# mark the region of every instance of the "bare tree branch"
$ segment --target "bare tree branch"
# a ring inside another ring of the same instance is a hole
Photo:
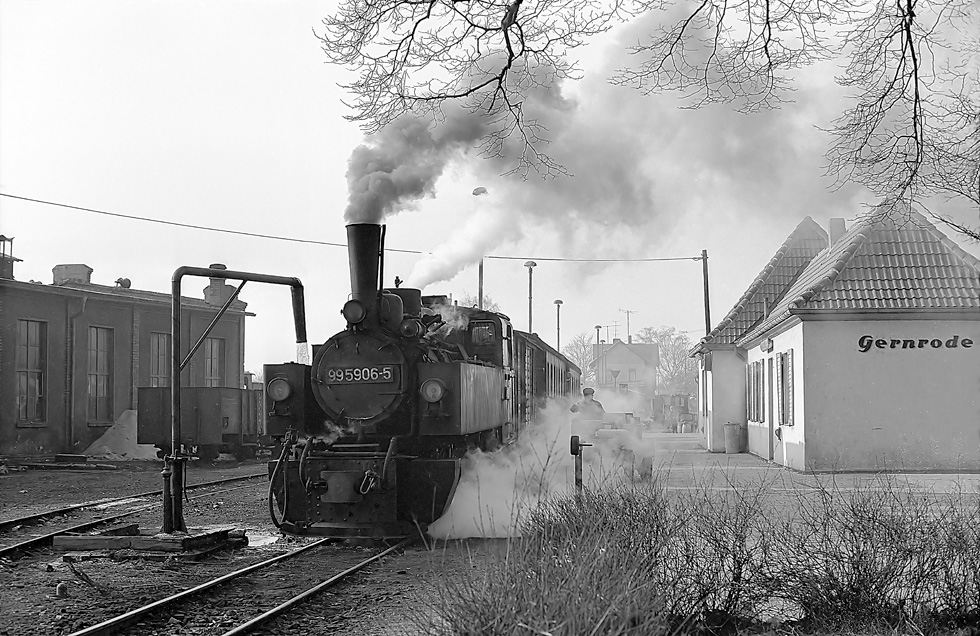
[[[359,122],[367,133],[376,132],[406,112],[441,119],[443,106],[450,101],[484,117],[489,130],[480,149],[485,155],[500,155],[506,141],[516,136],[520,153],[514,170],[525,174],[532,169],[552,174],[564,172],[561,167],[539,149],[546,143],[546,130],[526,112],[525,99],[532,90],[552,87],[556,82],[579,77],[579,71],[566,54],[585,43],[589,37],[607,30],[621,16],[618,0],[569,0],[523,4],[518,0],[509,5],[500,0],[344,0],[336,14],[324,19],[325,32],[317,35],[329,61],[357,70],[359,78],[345,87],[352,95],[350,120]]]
[[[512,170],[526,176],[533,169],[549,176],[565,172],[546,152],[548,130],[533,116],[532,98],[581,75],[569,54],[623,19],[651,20],[650,36],[629,49],[637,62],[612,76],[612,83],[634,87],[645,94],[676,90],[687,109],[725,101],[744,113],[776,107],[788,99],[798,69],[822,60],[847,61],[838,83],[851,91],[850,103],[829,131],[835,139],[827,154],[827,171],[837,186],[858,181],[887,202],[873,206],[874,213],[901,213],[915,205],[931,214],[924,202],[935,196],[965,198],[980,209],[980,7],[973,0],[540,0],[343,0],[335,15],[326,18],[320,40],[329,60],[358,72],[357,79],[344,87],[352,94],[350,118],[371,134],[406,113],[443,120],[449,103],[480,116],[488,128],[480,149],[488,157],[515,153]],[[946,216],[932,215],[937,221],[975,238],[976,228],[952,225]]]
[[[869,215],[907,215],[914,205],[955,230],[976,239],[976,230],[951,222],[949,218],[932,212],[924,203],[931,196],[960,196],[980,207],[978,124],[977,73],[962,63],[953,66],[948,59],[962,56],[960,49],[946,39],[969,15],[963,2],[928,3],[922,0],[892,0],[875,3],[874,9],[852,23],[844,38],[844,49],[850,52],[850,63],[838,82],[854,91],[855,105],[844,112],[831,131],[836,140],[828,152],[828,171],[838,186],[851,181],[859,182],[883,198],[885,204],[872,207]],[[976,32],[962,44],[976,47]]]

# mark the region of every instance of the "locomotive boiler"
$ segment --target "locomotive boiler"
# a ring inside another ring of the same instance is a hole
[[[533,334],[518,332],[504,314],[451,305],[446,296],[423,296],[418,288],[384,288],[384,225],[359,223],[347,225],[351,294],[341,311],[348,326],[314,349],[313,364],[287,363],[264,366],[266,430],[280,445],[277,459],[270,462],[269,508],[274,523],[286,532],[339,537],[395,538],[422,532],[444,513],[453,498],[465,453],[477,449],[488,451],[513,442],[545,399],[578,391],[580,369]]]

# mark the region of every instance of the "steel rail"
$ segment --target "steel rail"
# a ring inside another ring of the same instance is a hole
[[[15,526],[32,524],[45,518],[65,514],[77,510],[97,507],[131,499],[162,495],[162,490],[151,491],[120,497],[83,503],[46,511],[18,518],[0,520],[0,531],[4,531]],[[208,486],[263,477],[268,477],[266,472],[252,475],[235,477],[196,484],[184,487],[188,490],[194,490]]]
[[[51,541],[54,537],[68,533],[85,531],[113,521],[151,509],[162,504],[161,502],[154,502],[144,504],[134,510],[116,515],[102,518],[50,532],[9,546],[0,546],[0,557],[10,554],[41,546]],[[231,489],[227,489],[199,494],[193,497],[189,497],[188,501],[238,489],[243,487]],[[122,498],[123,501],[130,498]]]
[[[226,582],[245,575],[273,564],[293,557],[329,542],[335,542],[337,539],[325,538],[298,549],[246,567],[211,580],[168,597],[156,601],[126,613],[73,633],[66,636],[106,636],[135,623],[148,614],[178,601],[198,594]]]
[[[377,560],[395,551],[403,548],[417,541],[419,537],[409,537],[395,545],[367,559],[305,591],[263,614],[226,632],[221,636],[237,636],[251,632],[256,627],[282,614],[292,607],[315,595],[321,591],[336,584],[348,576],[360,570]]]

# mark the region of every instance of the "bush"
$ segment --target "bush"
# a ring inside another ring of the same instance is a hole
[[[852,490],[826,484],[812,490],[796,490],[787,505],[775,501],[770,476],[750,491],[701,483],[686,491],[667,491],[663,474],[647,485],[607,484],[576,497],[554,498],[529,512],[522,523],[522,536],[509,542],[507,552],[470,577],[442,581],[433,609],[439,624],[425,626],[426,634],[497,634],[604,635],[719,634],[761,630],[775,623],[790,623],[797,633],[859,632],[864,633],[942,633],[976,624],[980,609],[980,497],[960,492],[944,495],[919,492],[888,477]]]

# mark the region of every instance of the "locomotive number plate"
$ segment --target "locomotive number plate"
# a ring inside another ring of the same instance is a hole
[[[350,384],[371,383],[386,383],[394,380],[394,367],[390,365],[383,366],[345,367],[332,367],[326,369],[326,377],[325,379],[327,383],[346,383]]]

